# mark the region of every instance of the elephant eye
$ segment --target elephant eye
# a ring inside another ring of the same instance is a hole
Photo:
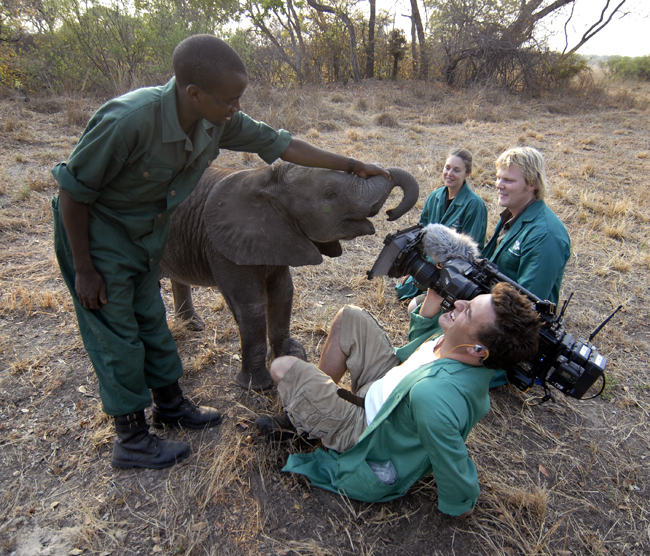
[[[325,199],[331,200],[337,197],[338,193],[336,189],[332,188],[327,188],[323,191],[323,195]]]

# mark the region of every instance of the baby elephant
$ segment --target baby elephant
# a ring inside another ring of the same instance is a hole
[[[289,337],[293,290],[289,266],[314,265],[322,263],[322,254],[332,257],[342,255],[340,241],[371,234],[376,230],[367,218],[377,214],[394,186],[403,189],[403,198],[397,207],[387,212],[390,221],[397,219],[415,205],[419,195],[418,183],[407,171],[390,168],[391,181],[380,176],[364,179],[338,171],[303,167],[283,162],[276,165],[256,169],[238,170],[213,167],[207,169],[195,190],[173,214],[167,249],[161,265],[163,276],[171,278],[176,316],[190,320],[198,330],[204,325],[193,308],[190,285],[217,287],[222,293],[238,324],[242,351],[242,366],[236,380],[242,387],[260,390],[273,385],[266,364],[267,334],[274,356],[280,355],[283,342]]]

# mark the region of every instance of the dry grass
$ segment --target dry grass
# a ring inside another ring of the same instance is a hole
[[[314,449],[301,440],[281,445],[263,442],[251,429],[256,415],[280,410],[275,392],[244,392],[233,383],[240,363],[237,327],[220,294],[204,287],[195,292],[196,309],[207,325],[203,332],[188,331],[183,323],[168,318],[185,367],[184,390],[195,402],[218,406],[225,416],[221,427],[207,431],[163,431],[163,436],[189,441],[194,452],[186,463],[164,471],[118,471],[109,467],[113,423],[101,411],[97,383],[81,343],[71,302],[59,276],[52,250],[49,199],[55,188],[47,168],[69,153],[94,107],[86,101],[64,99],[30,105],[0,102],[3,129],[0,162],[0,454],[0,554],[55,554],[252,555],[437,555],[464,554],[515,555],[640,555],[650,552],[648,485],[650,361],[648,273],[650,269],[650,185],[648,181],[649,89],[620,90],[589,100],[585,88],[572,97],[525,102],[488,89],[457,94],[431,85],[370,82],[358,86],[276,90],[251,87],[243,100],[246,112],[316,144],[357,158],[408,169],[422,185],[417,208],[393,225],[380,214],[374,220],[376,235],[344,242],[344,255],[315,267],[292,268],[295,286],[292,334],[305,345],[311,360],[317,360],[336,311],[347,302],[371,309],[397,345],[406,342],[406,309],[394,299],[392,280],[365,280],[386,234],[415,223],[429,191],[440,185],[441,165],[449,149],[464,145],[476,155],[471,185],[487,201],[490,231],[499,217],[494,192],[494,160],[504,149],[522,142],[543,150],[553,187],[546,201],[566,224],[572,239],[572,256],[566,270],[562,298],[575,291],[566,326],[582,338],[620,303],[625,308],[595,340],[608,362],[609,386],[603,399],[581,402],[556,394],[556,403],[534,407],[537,391],[521,395],[503,388],[493,392],[491,413],[471,432],[467,447],[478,467],[482,493],[474,516],[463,522],[436,512],[436,479],[425,476],[405,497],[385,504],[363,504],[311,487],[302,477],[280,473],[288,452]],[[236,167],[259,165],[257,156],[223,152],[219,164]],[[170,285],[164,281],[162,294],[171,309]],[[378,122],[393,114],[393,125]]]

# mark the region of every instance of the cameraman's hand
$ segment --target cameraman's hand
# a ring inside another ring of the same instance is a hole
[[[401,278],[400,279],[398,283],[400,284],[398,285],[404,285],[404,284],[410,277],[410,275],[406,275]]]
[[[440,312],[443,298],[439,295],[432,289],[428,289],[427,295],[425,299],[420,308],[420,316],[427,318],[432,318]]]

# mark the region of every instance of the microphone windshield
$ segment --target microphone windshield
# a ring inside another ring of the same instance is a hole
[[[440,224],[428,224],[424,229],[425,234],[422,240],[423,247],[425,254],[437,263],[443,263],[455,258],[460,258],[466,261],[472,261],[480,256],[478,245],[469,235],[459,233],[452,229]]]

